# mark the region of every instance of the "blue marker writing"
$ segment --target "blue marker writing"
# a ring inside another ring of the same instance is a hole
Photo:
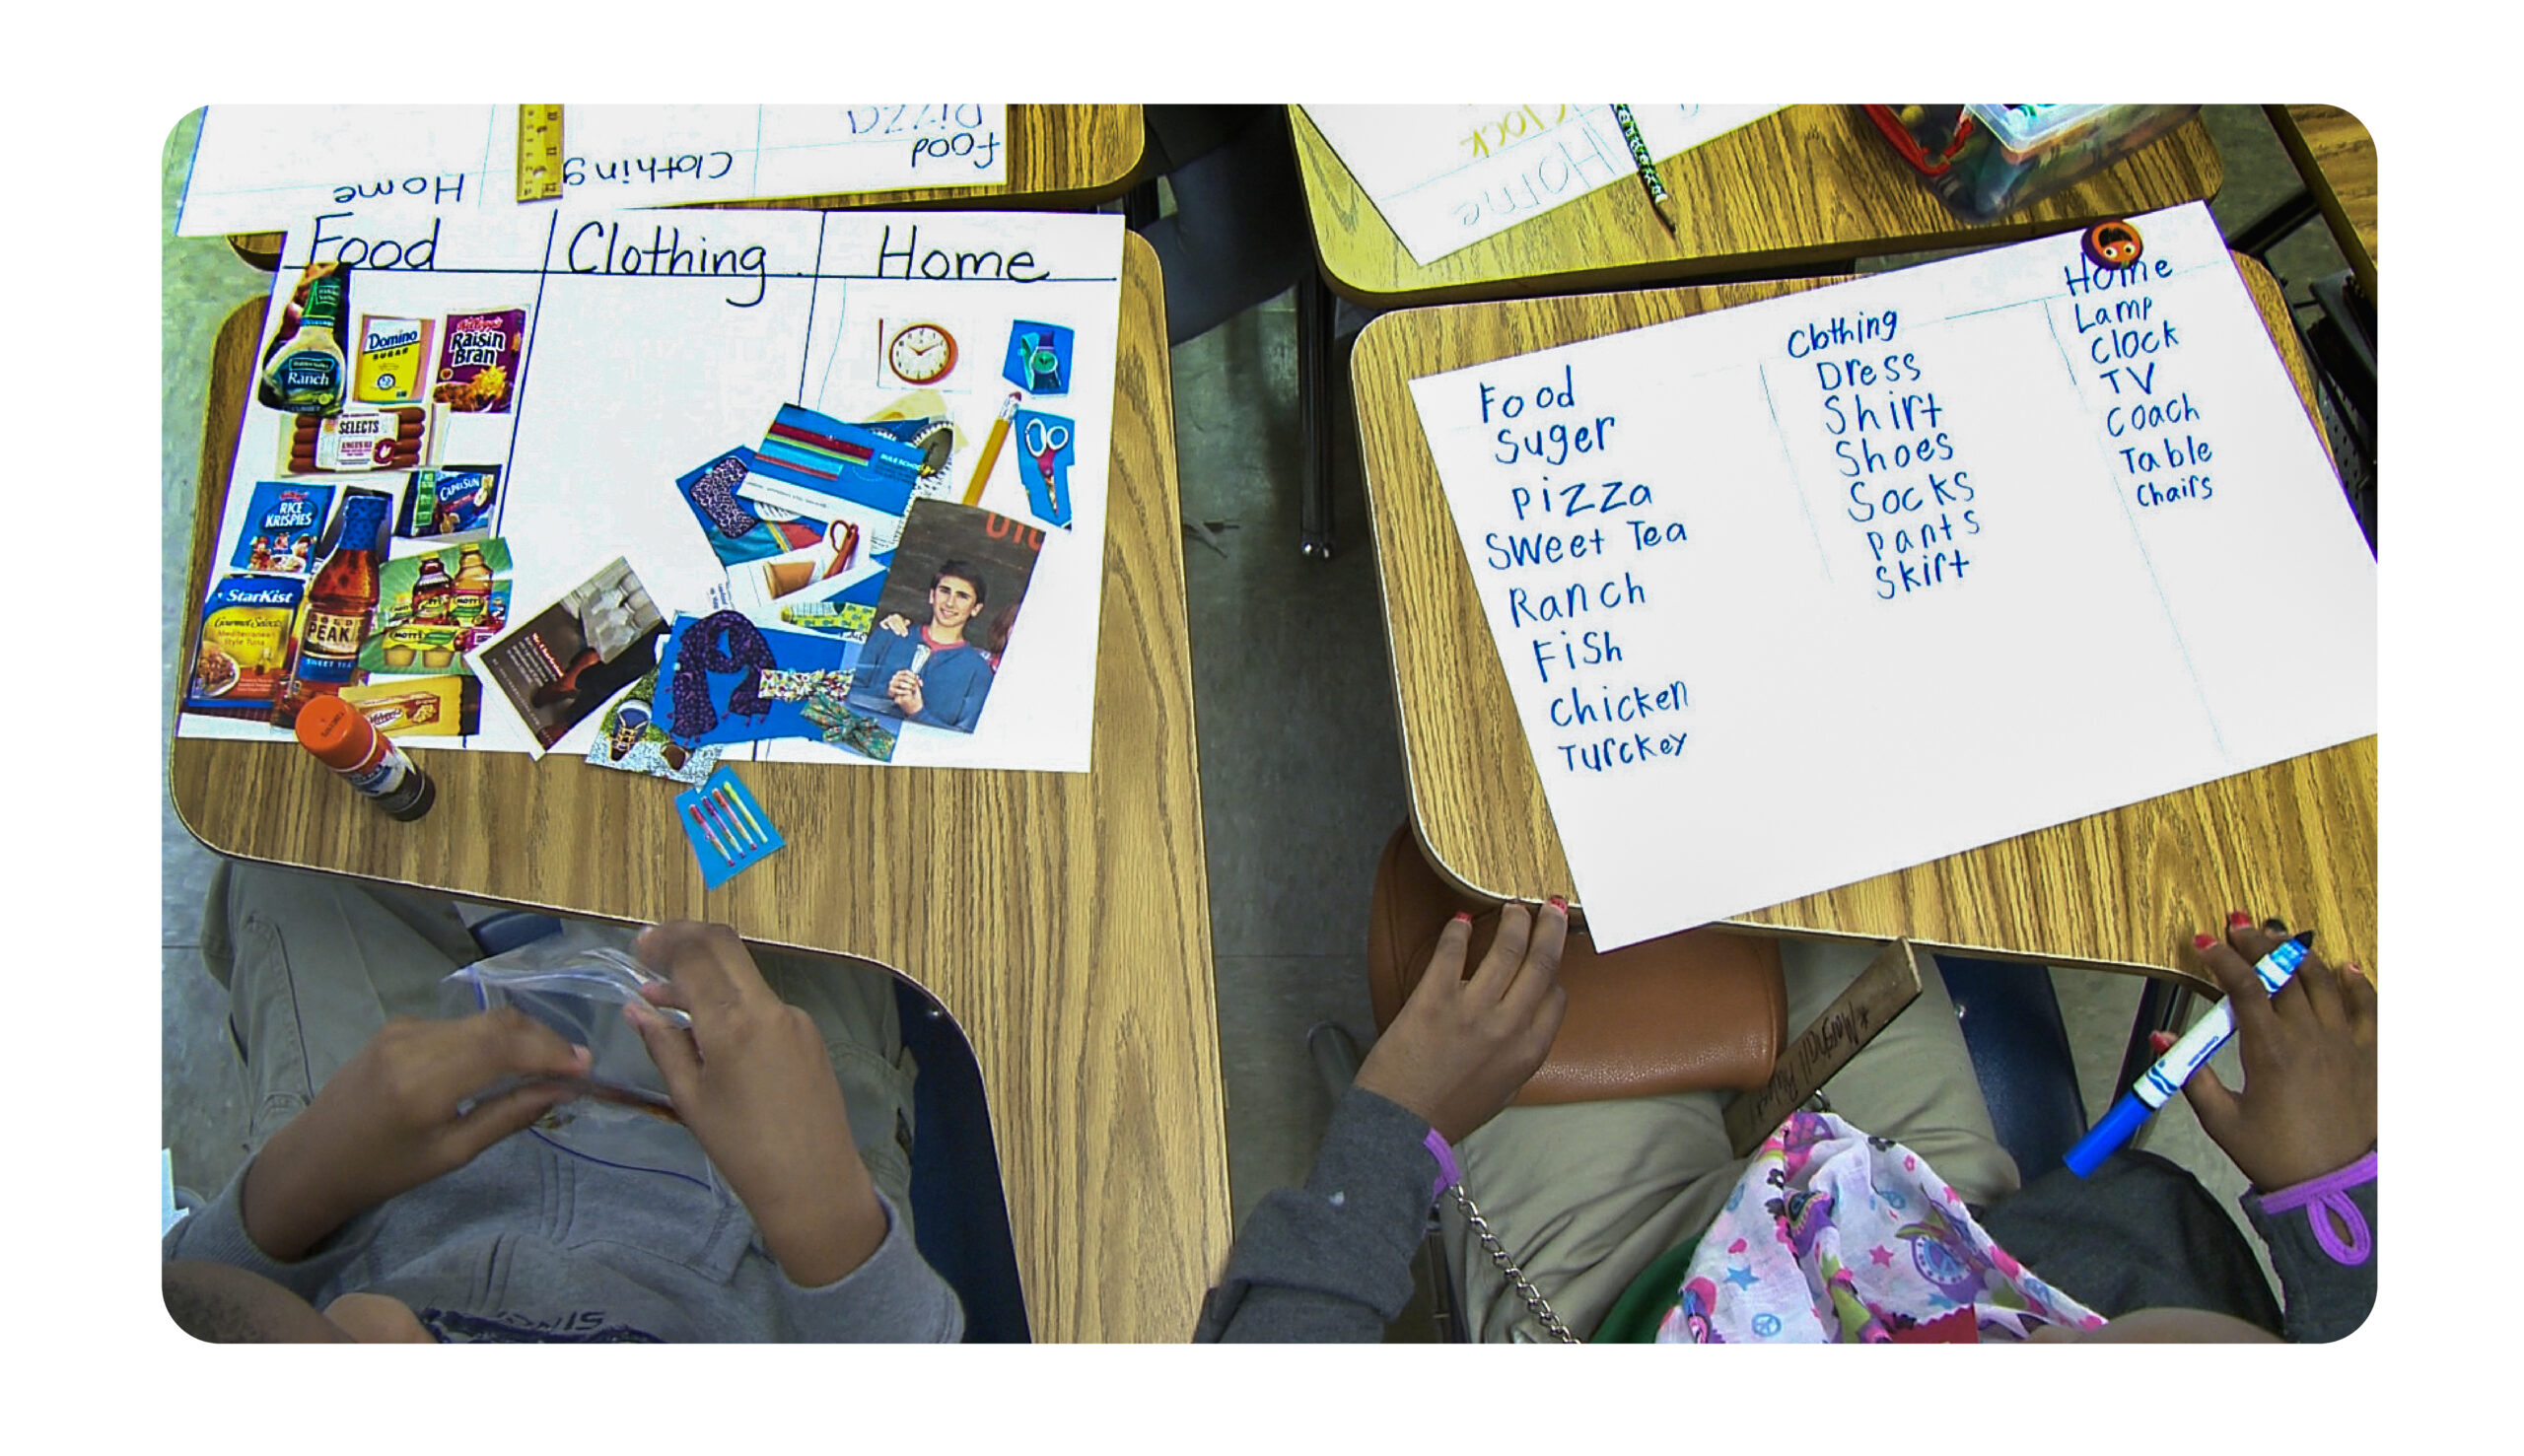
[[[2166,1052],[2067,1154],[2066,1163],[2081,1179],[2121,1146],[2198,1072],[2232,1037],[2234,1025],[2231,1000],[2217,1004]],[[2309,930],[2276,946],[2253,967],[2264,993],[2274,994],[2286,985],[2308,954],[2314,935]]]

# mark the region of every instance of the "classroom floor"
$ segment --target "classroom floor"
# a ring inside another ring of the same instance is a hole
[[[1326,563],[1297,554],[1299,460],[1293,295],[1282,295],[1174,349],[1172,368],[1183,518],[1224,524],[1217,548],[1187,534],[1186,569],[1233,1205],[1237,1225],[1265,1191],[1301,1181],[1332,1101],[1304,1045],[1308,1026],[1333,1020],[1366,1045],[1373,1032],[1365,981],[1367,906],[1376,854],[1408,809],[1353,422],[1338,417],[1338,553]],[[244,1086],[223,1027],[226,1000],[198,958],[199,907],[213,861],[162,800],[163,1135],[180,1184],[210,1193],[243,1162]],[[163,235],[164,683],[170,714],[191,609],[184,592],[210,349],[222,320],[239,305],[268,292],[272,278],[240,262],[222,240],[172,239]],[[2231,235],[2295,188],[2295,173],[2257,106],[2208,106],[2208,123],[2226,164],[2226,186],[2211,207]],[[2138,994],[2135,979],[2061,971],[2054,975],[2090,1111],[2104,1108]],[[2230,1207],[2243,1181],[2179,1103],[2153,1121],[2139,1143],[2191,1168]],[[2270,255],[2292,300],[2305,302],[2308,282],[2345,266],[2319,222],[2296,233]],[[163,178],[170,220],[197,121],[189,117],[169,136]],[[1393,1338],[1426,1339],[1426,1322],[1407,1311]],[[2231,1048],[2216,1066],[2233,1082]]]

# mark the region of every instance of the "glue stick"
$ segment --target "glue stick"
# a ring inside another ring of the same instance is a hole
[[[357,708],[334,695],[319,695],[302,709],[294,727],[299,742],[395,820],[416,820],[430,810],[435,798],[434,782],[390,742]]]

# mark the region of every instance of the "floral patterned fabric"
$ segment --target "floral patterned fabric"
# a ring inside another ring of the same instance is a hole
[[[1917,1341],[2018,1341],[2043,1324],[2092,1330],[2106,1321],[2025,1270],[1980,1228],[1956,1194],[1922,1158],[1900,1144],[1867,1136],[1835,1115],[1800,1111],[1790,1116],[1762,1145],[1717,1220],[1699,1241],[1674,1301],[1657,1328],[1658,1343],[1911,1343]]]

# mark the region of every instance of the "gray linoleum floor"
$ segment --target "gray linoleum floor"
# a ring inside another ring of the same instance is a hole
[[[1233,1205],[1237,1226],[1264,1191],[1301,1181],[1331,1103],[1303,1044],[1310,1024],[1335,1020],[1366,1044],[1373,1033],[1365,982],[1367,905],[1376,853],[1408,809],[1353,427],[1343,413],[1337,456],[1341,551],[1328,563],[1296,554],[1299,458],[1293,305],[1285,294],[1175,349],[1172,364],[1183,514],[1187,520],[1235,520],[1218,549],[1187,539],[1186,564]],[[209,1193],[241,1165],[245,1103],[240,1073],[223,1030],[225,998],[198,958],[198,909],[213,860],[163,803],[164,1134],[180,1183]],[[271,278],[240,262],[221,240],[173,240],[163,242],[164,678],[171,708],[191,606],[184,598],[209,353],[221,321],[240,304],[268,292]],[[2258,218],[2296,185],[2293,170],[2256,106],[2210,106],[2208,118],[2226,165],[2226,185],[2212,207],[2229,232]],[[2090,1111],[2103,1109],[2138,993],[2135,980],[2061,971],[2054,974]],[[2140,1141],[2196,1171],[2230,1206],[2243,1181],[2177,1102]],[[2271,262],[2301,305],[2309,282],[2343,266],[2319,222],[2282,243]],[[196,123],[188,117],[168,140],[164,180],[169,220]],[[1417,1339],[1421,1326],[1407,1313],[1396,1336]],[[2235,1080],[2231,1048],[2218,1066]]]

